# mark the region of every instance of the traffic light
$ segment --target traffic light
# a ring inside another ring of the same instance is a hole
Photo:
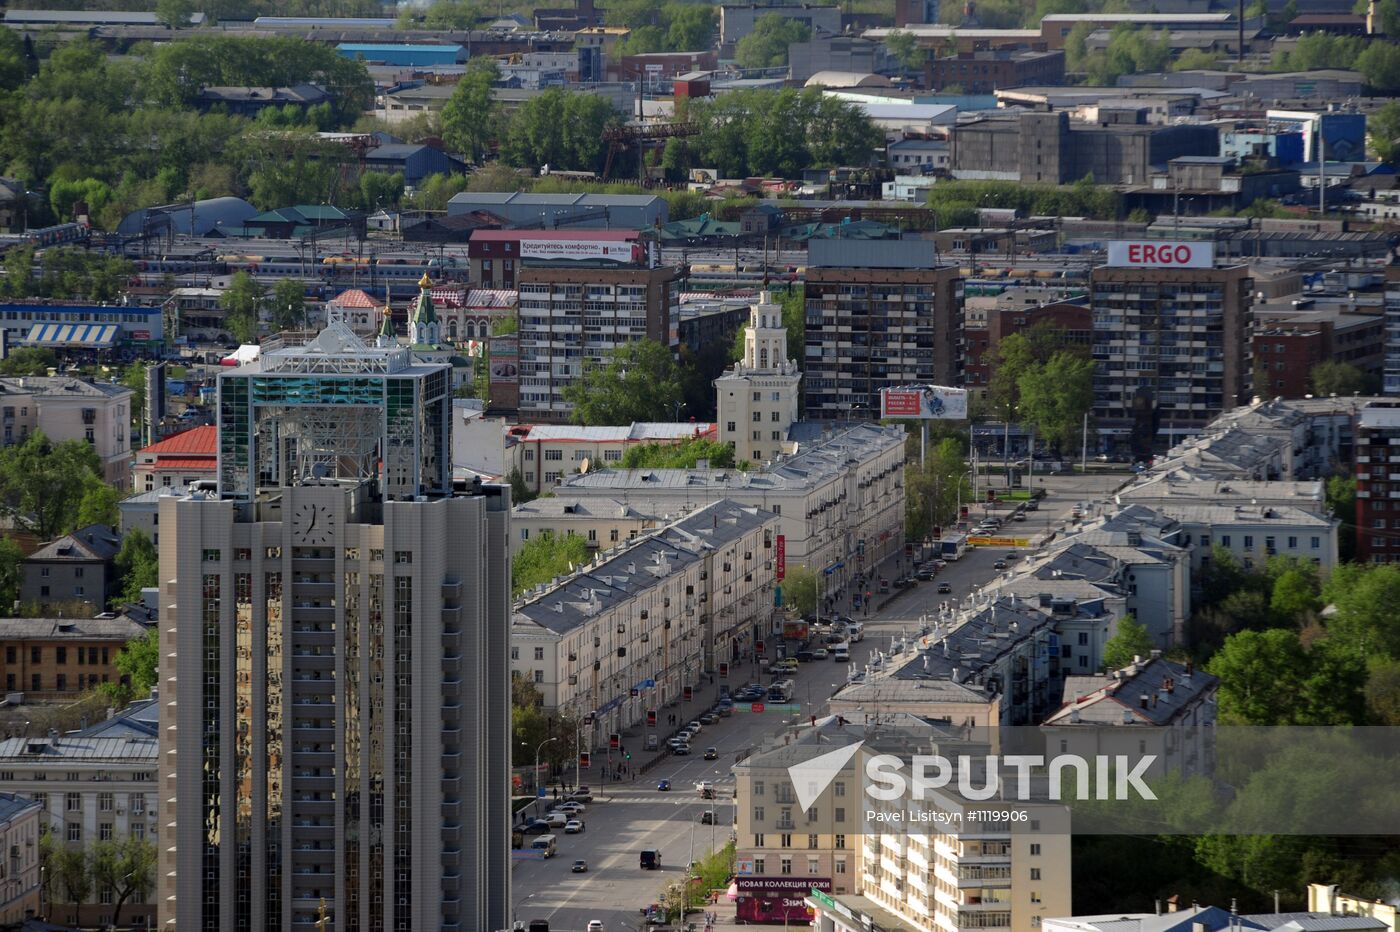
[[[647,726],[655,726],[657,723],[657,710],[648,710],[646,714]]]
[[[591,711],[584,715],[583,720],[583,724],[588,725],[593,725],[595,718],[595,713]]]
[[[620,734],[616,733],[611,733],[609,736],[609,749],[616,749],[620,748]]]
[[[624,759],[630,761],[631,757],[630,751],[625,751],[624,754]]]
[[[579,752],[579,766],[586,769],[590,767],[591,760],[590,759],[590,752]]]

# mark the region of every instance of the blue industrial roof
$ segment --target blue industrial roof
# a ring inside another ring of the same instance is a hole
[[[384,43],[380,44],[360,43],[340,43],[337,47],[341,51],[360,52],[440,52],[451,51],[456,52],[464,50],[462,46],[450,44],[431,45],[427,44],[402,44]]]

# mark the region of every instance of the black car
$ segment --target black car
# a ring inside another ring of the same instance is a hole
[[[1007,562],[1003,559],[998,559],[993,563],[993,568],[998,570],[1002,570],[1007,568]]]
[[[952,592],[951,584],[944,582],[938,585],[937,592],[941,594],[948,594]]]
[[[796,653],[796,659],[800,662],[811,662],[813,659],[813,653],[809,650],[801,650]]]
[[[541,820],[533,820],[524,825],[521,829],[522,834],[547,834],[552,832],[553,828],[547,821]]]
[[[935,574],[933,569],[930,567],[920,567],[916,573],[916,579],[923,581],[929,581],[933,579]]]

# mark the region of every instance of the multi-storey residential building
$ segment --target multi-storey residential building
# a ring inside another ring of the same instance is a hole
[[[623,541],[630,541],[665,522],[665,518],[642,513],[622,502],[596,499],[566,498],[551,496],[515,505],[512,510],[512,532],[511,549],[514,556],[531,540],[547,533],[559,536],[576,536],[584,539],[591,550],[610,550]]]
[[[750,472],[713,468],[675,469],[598,470],[565,478],[558,489],[560,497],[619,501],[645,514],[675,514],[723,497],[741,504],[760,508],[777,515],[787,564],[833,569],[825,578],[830,589],[838,589],[863,570],[902,550],[904,527],[904,483],[905,432],[902,428],[866,424],[848,428],[803,446],[798,454]]]
[[[1400,561],[1400,492],[1400,405],[1377,403],[1362,408],[1356,419],[1356,561],[1386,563]]]
[[[1075,559],[1061,555],[1025,565],[986,586],[984,590],[989,598],[1014,596],[1036,606],[1042,612],[1050,615],[1059,646],[1059,669],[1067,676],[1073,673],[1097,670],[1102,664],[1103,645],[1116,633],[1118,621],[1127,614],[1128,592],[1115,577],[1080,572]]]
[[[1110,243],[1109,262],[1091,272],[1091,302],[1094,332],[1093,354],[1096,361],[1094,417],[1106,446],[1130,444],[1138,458],[1148,458],[1160,434],[1172,439],[1198,430],[1222,412],[1249,400],[1250,377],[1251,282],[1247,265],[1214,268],[1212,245],[1208,243]],[[1167,264],[1152,257],[1170,254]]]
[[[117,715],[98,724],[67,735],[34,738],[16,737],[0,741],[0,777],[10,791],[37,804],[41,832],[48,832],[57,843],[73,850],[83,850],[94,842],[132,838],[158,843],[157,804],[158,707],[156,697],[137,701]],[[48,901],[45,918],[75,926],[111,926],[118,917],[123,926],[151,927],[155,920],[154,889],[127,900],[119,917],[114,915],[115,892],[93,885],[85,902],[73,903],[62,894]]]
[[[37,429],[53,442],[73,440],[85,441],[92,446],[102,467],[105,481],[119,488],[128,488],[130,482],[132,390],[113,383],[90,382],[64,376],[42,377],[29,376],[0,379],[0,427],[5,445],[21,442]]]
[[[1156,505],[1150,510],[1178,522],[1182,533],[1182,542],[1190,548],[1192,571],[1197,571],[1210,562],[1213,547],[1218,545],[1230,551],[1244,567],[1261,566],[1272,556],[1296,557],[1314,562],[1323,576],[1327,576],[1338,561],[1338,530],[1340,523],[1337,519],[1296,508],[1245,503],[1229,505]]]
[[[963,294],[959,268],[939,263],[934,244],[929,240],[859,241],[837,238],[810,242],[805,292],[806,312],[805,346],[806,416],[812,419],[877,419],[880,389],[913,384],[961,385],[962,366]]]
[[[94,615],[104,611],[109,598],[114,595],[117,581],[114,560],[121,547],[121,538],[109,526],[97,524],[75,530],[71,533],[45,544],[24,560],[20,596],[21,601],[48,611],[54,606],[86,605]]]
[[[1326,514],[1325,483],[1321,479],[1265,481],[1193,478],[1184,470],[1158,472],[1154,470],[1143,475],[1136,483],[1118,490],[1114,499],[1121,504],[1140,504],[1159,511],[1183,505],[1257,505],[1267,507],[1293,508],[1315,515]]]
[[[0,926],[19,928],[40,915],[42,882],[40,865],[39,842],[41,827],[39,806],[22,797],[6,792],[0,794],[0,862],[0,917]]]
[[[1393,262],[1385,269],[1384,302],[1385,336],[1385,352],[1383,366],[1383,393],[1389,396],[1400,395],[1400,262]]]
[[[602,737],[645,722],[647,710],[656,711],[682,697],[685,686],[698,687],[700,676],[748,655],[756,642],[770,635],[776,574],[774,557],[778,520],[771,513],[722,499],[645,536],[617,546],[557,585],[537,587],[517,603],[511,628],[511,671],[537,686],[548,709],[567,709],[580,719],[593,716],[584,750],[598,745]]]
[[[1210,773],[1213,754],[1213,726],[1216,722],[1218,678],[1197,669],[1189,661],[1183,664],[1163,659],[1159,650],[1153,650],[1150,657],[1138,657],[1125,668],[1098,674],[1066,677],[1062,707],[1042,724],[1049,754],[1075,754],[1089,761],[1097,755],[1151,755],[1152,762],[1143,773],[1152,778],[1168,773]]]
[[[760,463],[794,451],[795,445],[788,441],[788,431],[798,418],[799,387],[802,376],[795,362],[788,357],[787,332],[783,325],[781,305],[774,303],[766,290],[751,308],[749,325],[744,335],[744,358],[715,381],[720,441],[734,444],[736,459]]]
[[[7,693],[23,693],[27,701],[70,700],[101,683],[122,681],[126,678],[115,666],[116,655],[131,640],[144,636],[148,629],[130,618],[109,616],[96,618],[8,618],[0,627],[0,679]]]
[[[715,424],[700,422],[636,422],[628,425],[604,426],[517,424],[505,428],[505,470],[516,469],[528,487],[538,492],[550,490],[566,477],[580,472],[586,465],[589,469],[615,467],[620,464],[628,449],[647,444],[677,445],[695,439],[715,440],[716,436]]]
[[[1059,640],[1051,616],[1036,603],[1013,596],[979,599],[966,611],[943,611],[930,634],[920,639],[911,658],[902,656],[885,670],[869,672],[864,679],[842,687],[828,700],[831,713],[854,717],[861,711],[904,712],[973,727],[1038,724],[1058,702],[1060,694]]]
[[[137,452],[133,476],[133,484],[136,491],[149,491],[159,487],[183,489],[194,481],[214,479],[217,467],[217,429],[213,426],[200,426],[172,435]]]
[[[450,366],[416,361],[407,348],[369,348],[342,325],[332,325],[307,345],[283,346],[219,377],[220,472],[217,491],[161,499],[161,649],[159,922],[180,932],[314,928],[322,905],[340,929],[505,929],[509,922],[509,490],[476,484],[454,490],[448,451]]]
[[[673,326],[672,311],[679,303],[680,283],[684,276],[683,269],[593,261],[548,261],[528,262],[518,273],[519,309],[519,413],[522,420],[567,421],[573,406],[563,398],[563,390],[581,376],[585,363],[605,363],[614,349],[646,338],[670,347]]]

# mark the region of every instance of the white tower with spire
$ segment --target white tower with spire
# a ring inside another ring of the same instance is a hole
[[[788,357],[787,334],[782,322],[782,307],[773,301],[770,293],[765,290],[750,310],[750,321],[744,337],[744,359],[716,380],[719,440],[734,443],[736,459],[758,464],[794,451],[795,445],[787,439],[790,428],[798,419],[798,405],[801,374],[795,362]]]

